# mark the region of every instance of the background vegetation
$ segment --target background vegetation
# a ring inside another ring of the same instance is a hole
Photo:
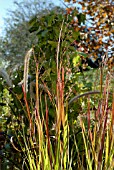
[[[66,169],[80,169],[97,170],[108,169],[110,170],[114,168],[114,139],[113,135],[114,117],[114,91],[113,93],[114,79],[113,33],[114,35],[113,16],[113,1],[88,1],[65,1],[61,7],[55,5],[51,3],[32,0],[30,1],[14,2],[18,8],[14,11],[9,10],[9,18],[6,18],[6,23],[5,36],[1,38],[0,54],[2,58],[0,68],[1,79],[0,86],[0,163],[1,169],[40,169],[44,170],[49,169],[61,170]]]

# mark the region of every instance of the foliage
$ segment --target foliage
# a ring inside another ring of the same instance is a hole
[[[78,15],[74,15],[77,17],[73,18],[72,16],[72,23],[74,27],[74,29],[80,31],[80,33],[81,41],[79,42],[76,41],[74,42],[79,51],[83,51],[87,53],[94,58],[97,58],[98,56],[102,56],[106,54],[109,54],[110,57],[111,49],[113,50],[113,36],[114,32],[113,19],[113,1],[108,1],[110,0],[104,1],[96,1],[94,2],[90,0],[91,1],[85,1],[87,0],[82,1],[68,0],[70,1],[65,0],[65,2],[73,2],[76,7],[77,11],[80,10],[83,15],[86,19],[85,22],[80,24],[79,17]],[[68,15],[72,15],[73,12],[74,14],[74,6],[73,8],[71,3],[71,7],[68,7],[67,10]],[[81,18],[83,17],[81,16],[80,16]]]
[[[0,54],[3,59],[10,62],[10,69],[11,71],[11,67],[17,69],[18,66],[23,65],[23,62],[25,54],[29,48],[31,48],[32,45],[36,43],[36,34],[30,34],[28,28],[29,30],[28,22],[33,16],[37,15],[38,19],[43,13],[48,14],[48,13],[51,9],[55,7],[52,3],[48,1],[49,2],[42,1],[28,0],[30,1],[25,1],[17,2],[19,1],[14,1],[14,6],[15,6],[14,10],[10,10],[9,8],[7,16],[4,20],[5,26],[4,35],[5,36],[1,37],[1,41]]]
[[[81,44],[82,43],[81,33],[82,29],[75,30],[76,27],[72,21],[73,17],[77,16],[80,29],[84,23],[85,25],[86,18],[84,13],[80,13],[75,9],[67,9],[67,14],[59,8],[59,13],[51,10],[49,14],[40,16],[39,18],[35,16],[29,22],[30,29],[29,30],[32,34],[35,33],[37,39],[35,44],[26,54],[24,62],[24,68],[22,67],[17,71],[13,73],[15,78],[13,81],[14,87],[12,88],[5,86],[7,89],[3,90],[1,103],[4,104],[4,100],[7,94],[8,104],[4,106],[7,116],[5,137],[10,135],[10,143],[8,139],[3,139],[3,135],[0,136],[2,138],[2,144],[5,140],[5,144],[0,150],[5,164],[8,160],[16,162],[16,164],[11,163],[12,168],[24,169],[28,168],[29,169],[53,169],[101,169],[113,169],[113,143],[114,141],[112,129],[114,125],[114,105],[112,97],[113,89],[112,79],[113,75],[111,71],[107,74],[106,64],[104,61],[104,66],[97,70],[90,69],[90,71],[80,73],[78,67],[81,63],[81,58],[87,59],[86,58],[90,57],[87,52],[76,48],[77,42]],[[85,97],[79,97],[77,101],[73,102],[69,105],[68,101],[79,94],[94,90],[99,90],[99,94],[94,96],[80,95]],[[31,92],[31,83],[34,84],[34,88]],[[9,159],[9,153],[12,151],[11,159]],[[91,54],[92,54],[90,46],[88,46]],[[23,77],[23,80],[20,84],[19,82]],[[35,97],[31,96],[33,91]],[[30,76],[30,83],[29,80],[29,74]],[[113,108],[110,111],[109,108]]]

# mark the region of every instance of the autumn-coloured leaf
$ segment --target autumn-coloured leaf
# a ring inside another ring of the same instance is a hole
[[[71,0],[66,0],[64,1],[69,3],[70,1]]]
[[[83,6],[82,9],[83,10],[85,10],[87,8]]]
[[[80,40],[79,40],[77,45],[75,46],[79,47],[77,49],[87,53],[90,52],[94,59],[95,58],[98,56],[101,56],[105,54],[108,47],[112,48],[113,44],[111,41],[114,33],[113,24],[113,19],[114,9],[112,4],[110,0],[104,1],[91,1],[93,0],[87,1],[89,0],[80,1],[77,0],[76,3],[80,5],[76,5],[76,9],[77,13],[75,14],[78,18],[78,23],[72,22],[72,27],[74,27],[74,31],[79,31],[80,33]],[[73,11],[73,7],[72,9],[72,14],[70,13],[72,17],[72,19],[74,18]],[[80,12],[80,8],[83,12],[83,14]],[[73,0],[70,0],[70,2],[73,2]],[[84,23],[83,21],[84,19]]]
[[[67,14],[70,14],[72,12],[72,8],[66,8]]]
[[[97,26],[100,26],[100,22],[97,22]]]
[[[76,3],[76,0],[73,0],[73,3]]]
[[[96,50],[100,48],[100,47],[101,46],[97,46],[93,48]]]
[[[107,15],[106,13],[105,13],[102,14],[105,19]]]

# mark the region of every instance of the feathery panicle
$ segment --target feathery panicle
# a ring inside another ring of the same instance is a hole
[[[24,64],[24,76],[23,80],[24,90],[27,94],[28,88],[28,75],[29,67],[29,63],[30,57],[31,57],[33,52],[33,48],[31,48],[27,53],[25,57]]]

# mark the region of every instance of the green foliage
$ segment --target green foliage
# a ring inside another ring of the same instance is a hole
[[[28,23],[31,18],[36,15],[37,15],[37,18],[40,18],[45,12],[45,15],[49,13],[50,10],[52,10],[52,8],[55,8],[54,4],[50,2],[39,0],[40,1],[30,0],[28,1],[23,1],[19,2],[15,1],[14,4],[14,10],[9,9],[8,12],[8,14],[4,20],[5,28],[4,33],[5,33],[3,37],[1,37],[0,45],[1,44],[0,50],[0,54],[2,58],[9,62],[10,66],[9,68],[11,71],[15,71],[11,69],[14,68],[15,68],[21,65],[23,65],[23,62],[25,54],[29,48],[36,43],[36,34],[34,33],[30,34],[29,30],[29,26]]]
[[[33,17],[29,23],[31,35],[35,34],[35,43],[32,47],[32,52],[29,57],[29,59],[26,63],[28,66],[26,71],[26,78],[29,73],[31,77],[30,82],[23,80],[28,86],[28,90],[27,94],[23,85],[19,87],[19,83],[23,78],[23,74],[25,68],[21,67],[18,71],[14,72],[13,79],[14,87],[6,89],[3,82],[0,87],[2,91],[0,95],[1,109],[1,117],[7,116],[7,119],[3,125],[7,135],[14,135],[10,147],[9,140],[3,138],[2,142],[6,144],[5,147],[6,150],[0,148],[1,153],[6,156],[3,159],[5,167],[8,159],[10,161],[15,161],[16,165],[11,163],[12,168],[16,167],[20,169],[24,168],[33,169],[44,169],[42,170],[51,169],[88,169],[99,168],[99,163],[106,168],[113,168],[113,140],[112,135],[113,119],[113,108],[112,110],[112,117],[108,123],[107,119],[108,113],[107,111],[108,107],[107,101],[109,100],[109,106],[114,108],[114,104],[112,104],[112,99],[109,95],[107,97],[108,91],[113,87],[108,85],[111,80],[104,81],[106,78],[106,74],[103,74],[102,68],[93,72],[93,68],[88,72],[82,73],[78,72],[78,67],[81,61],[81,57],[86,58],[88,55],[80,51],[76,51],[72,44],[74,40],[80,42],[80,30],[74,30],[72,23],[72,16],[77,15],[80,24],[85,22],[85,15],[79,14],[75,9],[72,14],[68,15],[60,9],[59,12],[52,10],[48,14],[37,17]],[[94,96],[85,96],[81,97],[75,102],[68,106],[68,101],[72,98],[87,91],[100,90],[104,88],[104,95],[102,101],[102,93]],[[34,92],[35,98],[31,97],[31,90],[29,86],[32,81],[34,84]],[[109,139],[111,142],[109,151],[107,148],[109,145]],[[12,150],[11,160],[9,159],[9,155]],[[25,58],[27,58],[27,53]]]

